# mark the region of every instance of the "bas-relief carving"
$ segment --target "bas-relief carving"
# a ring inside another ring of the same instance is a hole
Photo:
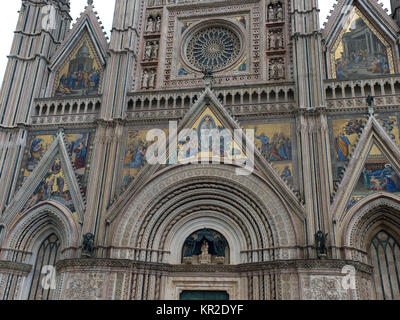
[[[282,178],[292,180],[295,169],[293,163],[297,161],[294,156],[292,133],[287,135],[276,131],[278,125],[274,126],[274,130],[269,134],[267,127],[256,126],[257,132],[256,142],[262,151],[278,170]],[[69,287],[67,296],[71,299],[98,299],[124,296],[120,283],[128,283],[121,274],[113,275],[110,279],[117,282],[115,294],[109,286],[106,295],[102,278],[94,272],[90,274],[77,273]],[[149,146],[145,142],[144,137],[147,130],[131,130],[132,136],[129,141],[130,147],[125,150],[124,159],[124,177],[127,183],[133,179],[144,165],[144,157]],[[354,146],[359,124],[356,120],[348,119],[337,123],[340,129],[335,131],[332,145],[334,149],[333,156],[337,164],[345,164],[349,159],[351,150]],[[305,297],[320,299],[324,297],[331,299],[344,297],[346,295],[336,286],[340,277],[328,276],[311,276],[303,289]],[[89,165],[87,161],[89,149],[88,137],[83,134],[66,136],[70,142],[67,146],[78,177],[84,179]],[[88,94],[99,86],[91,75],[77,72],[72,74],[72,82],[68,82],[71,76],[67,75],[59,79],[57,93],[61,95],[75,94],[83,92]],[[23,177],[27,177],[34,169],[54,139],[53,135],[34,136],[30,142],[28,164],[22,169]],[[367,185],[364,179],[362,187],[359,180],[356,191],[360,191],[364,186],[369,191],[387,190],[393,187],[387,178],[389,171],[393,169],[386,163],[373,172],[375,176],[367,176],[371,179]],[[267,30],[282,25],[285,16],[285,6],[282,1],[267,1]],[[62,175],[51,178],[57,171],[57,161],[40,189],[38,194],[54,196],[65,189],[62,185]],[[286,76],[286,58],[272,56],[268,64],[269,79],[274,80],[283,80]],[[300,294],[296,290],[297,275],[282,275],[282,297],[286,299],[295,298]],[[349,61],[339,61],[347,73],[351,74],[355,69],[355,65],[371,60],[364,52],[357,53],[351,52]],[[376,74],[386,74],[390,59],[385,60],[388,56],[382,53],[370,65],[365,64],[366,71]],[[152,89],[156,87],[157,77],[157,68],[147,66],[143,69],[142,78],[142,89]],[[142,59],[149,65],[156,61],[160,49],[158,41],[150,41],[145,46]],[[155,38],[161,27],[161,16],[157,13],[148,17],[145,28],[148,38]],[[277,51],[284,48],[284,37],[277,31],[273,31],[267,39],[267,51]],[[383,122],[384,127],[393,133],[397,143],[399,139],[397,124],[392,123],[392,116]],[[210,256],[208,244],[203,242],[199,259],[205,263],[212,263]],[[232,70],[241,72],[249,70],[253,60],[240,60]],[[371,285],[367,279],[362,279],[360,287],[360,295],[367,297],[367,287]],[[252,21],[245,16],[235,18],[243,28],[248,28]],[[151,285],[155,282],[151,280],[141,280],[146,286],[145,290],[150,292],[149,296],[153,296],[154,289]],[[178,76],[192,76],[191,71],[180,65],[178,69]],[[192,23],[188,22],[182,25],[182,34],[190,27]],[[81,53],[86,53],[90,44],[81,44]],[[213,116],[204,119],[204,125],[212,124]],[[378,153],[374,152],[370,158],[376,161]],[[283,124],[286,133],[292,129]],[[79,53],[76,58],[80,59],[85,56]],[[353,37],[350,30],[348,37]],[[391,171],[392,177],[398,179]],[[266,132],[260,132],[264,127]],[[394,180],[394,186],[399,187]],[[203,126],[199,124],[195,129]],[[186,142],[181,141],[181,146]],[[154,4],[160,2],[156,0]]]
[[[66,281],[66,287],[64,295],[64,300],[97,300],[110,299],[106,295],[106,284],[108,273],[104,272],[76,272],[69,275]]]
[[[337,276],[311,275],[301,275],[302,298],[305,300],[346,300],[350,299],[350,294],[349,290],[343,289],[341,282],[344,277]]]

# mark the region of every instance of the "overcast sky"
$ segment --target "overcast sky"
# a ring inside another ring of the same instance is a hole
[[[2,42],[0,48],[0,74],[1,84],[6,66],[7,62],[7,55],[9,54],[12,42],[14,30],[17,22],[18,12],[17,12],[20,8],[21,4],[21,0],[2,0],[2,7],[0,11],[0,33]],[[94,0],[95,7],[108,34],[111,29],[113,16],[114,5],[115,1],[111,0]],[[75,21],[84,8],[87,3],[87,0],[71,0],[71,14]],[[337,0],[320,0],[321,18],[321,27],[334,3]],[[380,0],[384,5],[384,6],[390,10],[390,0]]]

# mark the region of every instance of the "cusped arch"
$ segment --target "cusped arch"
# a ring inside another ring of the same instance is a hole
[[[193,232],[195,226],[202,228],[201,221],[213,219],[218,226],[217,220],[221,225],[216,230],[227,238],[231,248],[235,248],[236,252],[230,253],[236,263],[296,258],[297,254],[296,246],[298,242],[296,228],[287,207],[267,182],[254,174],[250,176],[238,176],[233,166],[210,165],[171,166],[163,170],[144,186],[112,223],[113,235],[111,240],[114,258],[126,258],[157,262],[174,263],[179,260],[179,252],[183,236],[175,237],[177,232],[189,233],[185,228],[185,224],[194,226],[188,229]]]
[[[40,203],[26,211],[9,225],[6,228],[2,247],[10,250],[4,250],[0,259],[15,261],[15,252],[27,253],[32,252],[39,239],[46,234],[55,233],[61,241],[62,245],[62,249],[73,248],[78,247],[79,237],[78,227],[74,219],[69,210],[59,203],[54,201],[46,201]],[[29,263],[30,256],[22,254],[23,258],[18,262],[24,262]],[[63,256],[65,258],[71,258],[72,251],[66,250]]]

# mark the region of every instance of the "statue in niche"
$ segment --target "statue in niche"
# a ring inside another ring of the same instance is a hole
[[[281,59],[275,59],[271,60],[270,67],[270,79],[273,80],[278,80],[285,79],[285,72],[284,59],[280,58]]]
[[[274,80],[277,80],[278,78],[278,66],[276,61],[272,61],[274,62],[271,62],[270,71],[270,78]]]
[[[82,246],[82,255],[85,257],[93,257],[95,252],[94,241],[95,237],[93,234],[89,233],[85,235],[84,234],[84,238]]]
[[[271,31],[269,33],[269,44],[268,46],[270,50],[274,49],[276,34],[275,32]]]
[[[204,256],[209,254],[208,249],[209,251],[209,246],[207,241],[205,240],[204,239],[203,244],[201,248],[201,255]]]
[[[328,235],[321,231],[318,231],[315,235],[316,248],[318,257],[321,258],[326,257],[327,255],[328,250],[327,243],[327,239]]]
[[[157,32],[161,31],[161,20],[162,20],[160,15],[158,15],[156,19],[156,25],[155,29]]]
[[[271,3],[268,7],[268,22],[272,22],[275,21],[275,12],[274,8],[272,4]]]
[[[276,20],[279,21],[283,21],[283,10],[282,5],[279,1],[276,8]]]
[[[208,229],[203,229],[193,234],[187,238],[184,244],[183,251],[183,263],[188,264],[223,264],[227,262],[226,251],[228,244],[226,240],[222,235],[215,231]]]
[[[158,58],[159,48],[159,44],[156,40],[153,44],[152,49],[151,57],[153,60],[157,60]]]
[[[284,79],[285,77],[285,71],[284,60],[282,59],[280,59],[278,63],[278,75],[279,79]]]
[[[156,80],[156,75],[157,77],[156,70],[157,69],[152,69],[150,73],[150,75],[149,86],[147,87],[151,88],[155,88]]]
[[[283,6],[281,2],[275,2],[277,3],[272,3],[268,5],[267,14],[267,21],[270,22],[280,22],[284,20],[284,15]]]
[[[275,42],[274,45],[275,49],[279,49],[283,48],[283,33],[279,31],[276,31],[275,34],[275,40],[274,38]]]
[[[146,88],[145,89],[149,88],[149,78],[150,78],[148,70],[144,70],[143,72],[142,79],[142,88]]]
[[[146,32],[154,32],[154,20],[152,16],[149,16],[148,20],[147,21]]]
[[[152,56],[153,46],[152,48],[152,43],[149,41],[147,41],[145,47],[144,61],[145,60],[151,60]]]
[[[211,254],[209,254],[209,246],[207,241],[205,239],[201,248],[201,254],[199,258],[199,263],[202,264],[211,264]]]

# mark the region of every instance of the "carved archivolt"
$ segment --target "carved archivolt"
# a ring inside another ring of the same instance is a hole
[[[28,263],[31,256],[29,253],[31,253],[39,237],[47,232],[55,232],[61,241],[63,248],[77,247],[79,235],[77,226],[69,211],[61,205],[52,201],[47,201],[39,204],[26,212],[21,216],[17,216],[10,226],[8,226],[7,232],[4,238],[2,247],[11,250],[4,250],[0,259],[4,260],[14,261]],[[69,258],[67,250],[63,257]],[[15,254],[18,250],[22,254]]]
[[[352,259],[367,263],[369,262],[368,254],[371,240],[379,231],[386,230],[395,237],[400,238],[400,201],[399,197],[392,195],[375,194],[364,199],[348,213],[348,217],[344,222],[342,230],[342,239],[346,254],[346,259]]]
[[[129,258],[137,260],[169,263],[179,261],[181,247],[189,233],[215,224],[214,229],[224,235],[230,244],[232,261],[239,262],[254,262],[293,258],[297,258],[296,242],[296,231],[289,213],[271,189],[259,179],[253,176],[248,177],[236,176],[234,168],[230,167],[193,165],[188,167],[173,168],[160,175],[146,186],[142,190],[123,211],[115,222],[112,244],[114,248],[127,248],[114,250],[113,258]],[[177,236],[183,229],[186,234]]]

